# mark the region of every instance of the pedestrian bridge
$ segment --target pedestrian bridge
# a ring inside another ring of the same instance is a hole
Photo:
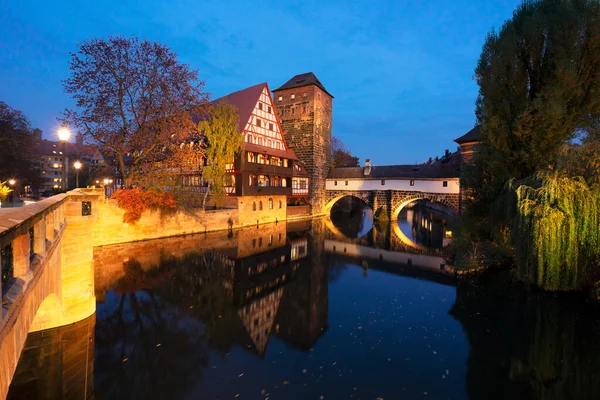
[[[95,217],[93,213],[98,196],[75,192],[55,196],[21,208],[0,209],[0,263],[2,267],[1,294],[2,303],[0,321],[0,399],[5,399],[28,333],[57,327],[77,322],[93,315],[95,311],[92,228]]]
[[[460,173],[458,166],[447,164],[417,165],[371,166],[368,160],[365,167],[357,167],[335,168],[330,169],[326,182],[325,212],[329,213],[337,201],[346,196],[352,196],[360,199],[366,203],[375,213],[381,209],[389,215],[392,221],[396,221],[400,212],[406,205],[421,199],[444,205],[454,213],[460,213],[460,185],[459,181]]]

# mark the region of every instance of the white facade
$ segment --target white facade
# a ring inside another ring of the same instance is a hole
[[[279,123],[276,116],[269,92],[268,92],[266,85],[256,104],[244,131],[246,142],[275,149],[287,151],[287,146],[284,140]]]
[[[342,178],[340,179],[326,179],[326,190],[355,191],[395,190],[445,194],[458,194],[460,187],[459,178],[451,178],[435,180],[417,179],[347,179]]]

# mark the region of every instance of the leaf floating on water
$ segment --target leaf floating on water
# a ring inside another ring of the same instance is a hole
[[[245,374],[243,373],[242,373],[237,376],[240,377],[241,377]]]
[[[159,343],[155,345],[157,346],[155,347],[160,347],[161,345],[161,343]]]
[[[307,369],[303,369],[302,373],[303,371],[303,373],[307,373]]]
[[[123,357],[122,362],[127,362],[128,360],[128,358],[124,358]]]

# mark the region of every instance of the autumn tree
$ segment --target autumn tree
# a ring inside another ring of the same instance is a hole
[[[193,141],[200,136],[192,116],[204,114],[207,104],[207,95],[203,92],[204,82],[198,78],[198,71],[178,61],[177,56],[169,47],[159,43],[133,37],[112,36],[107,39],[91,39],[80,44],[77,52],[71,54],[69,78],[63,82],[65,90],[76,102],[76,108],[65,112],[63,121],[74,126],[85,135],[87,141],[98,146],[107,157],[114,158],[126,186],[147,184],[148,170],[161,165],[166,159],[165,155],[172,155],[182,143]],[[169,168],[162,168],[162,172],[168,172]]]
[[[333,136],[332,139],[332,167],[359,167],[359,158],[352,155],[343,142],[339,137]]]
[[[600,14],[600,2],[596,0],[541,0],[523,2],[498,32],[494,31],[488,34],[474,75],[479,86],[479,94],[476,104],[476,117],[482,128],[482,142],[470,168],[466,170],[465,188],[476,205],[484,212],[496,199],[508,180],[525,178],[555,162],[564,144],[589,128],[600,115]]]
[[[206,165],[202,170],[202,177],[209,184],[202,205],[203,208],[209,191],[212,195],[216,206],[221,206],[225,195],[225,187],[231,184],[232,176],[227,172],[227,164],[233,164],[235,155],[243,144],[244,137],[238,130],[239,122],[239,118],[236,107],[225,102],[219,102],[210,111],[207,119],[199,123],[199,128],[203,133],[206,143]]]
[[[36,184],[39,176],[39,166],[33,156],[34,142],[30,123],[28,118],[20,111],[12,108],[7,104],[0,101],[0,181],[12,178],[16,178],[20,180],[20,184]]]

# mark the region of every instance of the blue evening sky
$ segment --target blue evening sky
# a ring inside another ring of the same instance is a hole
[[[137,35],[168,44],[184,62],[198,69],[207,89],[214,98],[265,81],[274,89],[296,74],[312,71],[335,97],[333,104],[333,134],[339,136],[359,159],[371,158],[375,165],[414,163],[456,148],[452,140],[470,130],[475,122],[474,105],[478,90],[473,74],[486,33],[510,17],[519,0],[337,1],[221,1],[95,0],[13,1],[7,0],[0,15],[0,99],[29,116],[34,126],[43,129],[45,138],[54,139],[57,126],[56,117],[74,102],[63,92],[61,81],[67,77],[69,54],[84,39],[114,34]]]

